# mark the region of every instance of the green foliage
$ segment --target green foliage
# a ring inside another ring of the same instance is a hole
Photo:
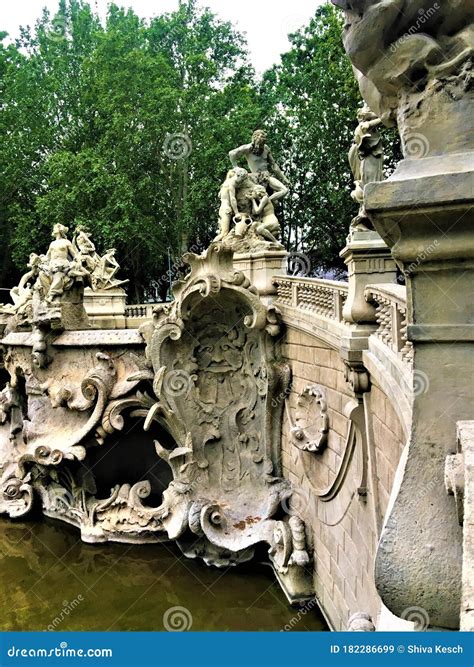
[[[227,23],[219,21],[207,10],[198,9],[194,0],[180,6],[177,12],[157,17],[147,24],[130,11],[110,4],[106,24],[103,28],[84,0],[62,0],[55,18],[44,11],[33,32],[24,30],[18,43],[0,50],[0,72],[2,76],[1,123],[6,139],[2,146],[2,190],[0,202],[0,228],[6,260],[11,254],[17,268],[24,268],[31,248],[46,250],[52,225],[60,221],[66,225],[87,224],[101,250],[115,246],[126,277],[131,278],[132,298],[140,299],[152,281],[165,274],[168,247],[176,258],[196,237],[207,243],[215,231],[218,184],[226,170],[226,152],[256,125],[259,113],[253,78],[241,36]],[[164,149],[168,135],[185,135],[190,154],[176,161]],[[2,285],[13,285],[15,278],[9,265],[2,275]]]
[[[357,120],[356,115],[361,102],[360,96],[350,63],[344,51],[341,40],[343,25],[340,13],[330,3],[319,8],[307,27],[290,36],[291,50],[282,56],[281,63],[265,73],[261,88],[262,101],[267,111],[267,126],[282,169],[289,177],[292,184],[289,196],[282,201],[280,216],[284,224],[284,236],[288,249],[296,248],[310,256],[313,268],[327,269],[344,268],[338,254],[345,244],[349,223],[358,210],[350,196],[353,178],[348,163],[348,154]],[[387,147],[389,164],[393,139],[389,138]]]
[[[102,26],[86,0],[60,0],[57,13],[51,17],[45,9],[33,30],[23,29],[15,45],[7,42],[5,33],[0,33],[0,129],[5,140],[0,145],[0,287],[11,287],[25,266],[30,250],[45,251],[53,223],[61,222],[72,227],[81,222],[89,227],[100,251],[115,246],[125,276],[131,281],[130,298],[140,300],[154,280],[164,284],[168,247],[175,261],[188,246],[207,244],[215,234],[219,187],[228,169],[227,151],[244,142],[258,126],[266,126],[274,153],[292,182],[291,196],[283,203],[284,236],[288,247],[311,251],[320,266],[334,266],[354,209],[349,196],[351,181],[347,158],[359,98],[350,68],[341,46],[340,22],[330,5],[319,9],[307,29],[293,36],[291,50],[257,84],[242,35],[191,0],[181,2],[177,11],[144,21],[130,11],[110,4],[106,23]],[[176,137],[183,154],[179,160],[169,149]]]

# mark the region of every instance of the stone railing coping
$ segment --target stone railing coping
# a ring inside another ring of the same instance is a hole
[[[275,286],[287,282],[308,283],[308,284],[336,289],[346,292],[348,291],[348,283],[343,281],[330,280],[314,278],[302,276],[277,276],[273,278],[272,282]]]
[[[407,291],[405,286],[388,283],[368,285],[364,292],[367,301],[376,304],[376,318],[378,326],[375,336],[386,346],[394,352],[407,367],[411,368],[413,361],[413,346],[407,337]]]
[[[391,301],[395,301],[402,309],[406,309],[406,286],[392,283],[383,283],[381,284],[368,285],[365,290],[365,296],[367,301],[376,301],[376,294],[383,296]]]

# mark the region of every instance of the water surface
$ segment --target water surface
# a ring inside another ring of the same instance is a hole
[[[172,607],[183,607],[192,621],[192,631],[278,631],[290,627],[296,631],[321,631],[327,628],[317,608],[305,609],[303,613],[289,605],[270,568],[254,562],[237,568],[219,570],[185,558],[176,546],[170,543],[154,545],[127,545],[119,544],[89,545],[81,542],[78,532],[70,527],[49,522],[18,523],[0,517],[0,630],[36,630],[53,629],[65,631],[159,631],[164,630],[164,617]]]

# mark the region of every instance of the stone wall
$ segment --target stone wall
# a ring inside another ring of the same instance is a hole
[[[376,384],[363,398],[364,406],[357,400],[345,378],[345,369],[338,350],[332,349],[326,343],[307,332],[294,328],[289,325],[282,341],[281,352],[292,368],[292,381],[283,428],[282,453],[283,472],[297,491],[290,513],[297,510],[303,517],[310,533],[307,537],[313,549],[315,590],[319,603],[331,626],[336,630],[346,630],[350,615],[361,611],[370,614],[375,624],[382,604],[374,584],[374,562],[378,538],[393,483],[395,472],[405,441],[404,431],[389,399]],[[318,384],[325,394],[329,427],[326,449],[322,453],[302,451],[295,446],[291,433],[291,422],[298,408],[298,399],[306,385]],[[356,433],[353,451],[346,466],[344,453],[351,445],[351,415],[359,411],[369,419],[363,418],[365,433]],[[367,490],[360,489],[365,471]]]
[[[394,482],[396,470],[406,441],[404,432],[391,401],[377,385],[373,383],[370,394],[370,410],[372,421],[372,428],[375,456],[375,466],[377,473],[378,513],[382,521],[388,506],[389,498]]]

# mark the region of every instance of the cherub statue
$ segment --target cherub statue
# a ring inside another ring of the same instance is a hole
[[[275,213],[272,201],[263,185],[255,185],[250,197],[252,202],[252,209],[256,222],[254,222],[253,229],[258,235],[271,242],[278,243],[278,239],[274,236],[280,233],[280,225]]]
[[[233,220],[238,223],[242,221],[242,215],[239,211],[237,200],[237,191],[239,187],[243,185],[249,173],[244,168],[236,167],[228,172],[225,180],[220,189],[219,193],[221,204],[219,211],[219,233],[214,240],[215,242],[220,241],[229,234],[231,221]]]
[[[229,152],[229,157],[234,168],[238,167],[238,162],[241,157],[245,157],[251,172],[250,177],[260,184],[270,188],[272,192],[269,200],[274,201],[280,199],[288,193],[289,182],[276,163],[270,150],[266,143],[267,137],[265,130],[256,130],[253,134],[251,143],[239,147]]]
[[[351,227],[364,230],[371,226],[363,205],[364,193],[364,187],[369,183],[383,180],[383,165],[384,155],[382,141],[378,128],[382,122],[370,109],[366,104],[357,114],[359,124],[355,131],[352,145],[349,154],[349,162],[354,178],[355,189],[350,193],[353,200],[360,205],[359,213],[351,223]]]

